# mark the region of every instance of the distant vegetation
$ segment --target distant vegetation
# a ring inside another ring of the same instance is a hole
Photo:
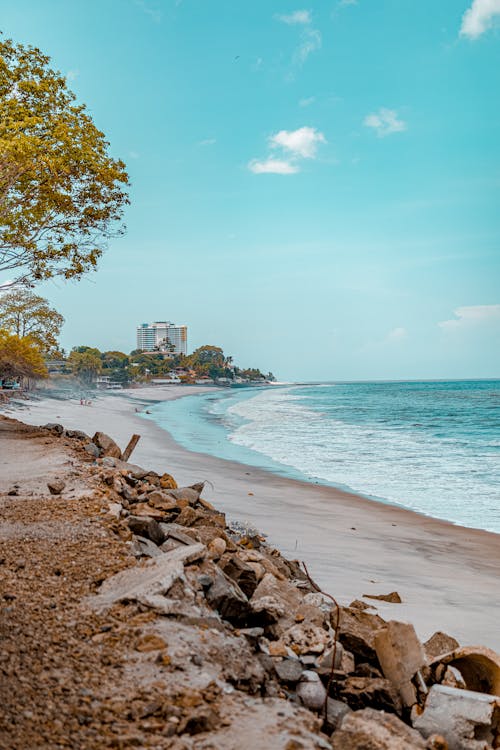
[[[163,352],[147,352],[140,350],[134,350],[129,355],[118,351],[101,352],[95,348],[84,346],[75,347],[70,353],[62,370],[63,373],[72,374],[88,385],[94,384],[97,378],[107,376],[112,383],[123,385],[133,382],[145,382],[157,378],[170,379],[177,376],[181,382],[192,383],[202,379],[227,382],[261,382],[265,380],[274,380],[272,373],[263,374],[258,368],[244,369],[234,365],[231,357],[226,356],[220,347],[205,345],[197,349],[190,355],[174,355]]]

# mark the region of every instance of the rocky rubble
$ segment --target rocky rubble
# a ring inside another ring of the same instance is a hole
[[[135,618],[142,617],[147,625],[135,647],[138,653],[149,656],[148,669],[168,679],[161,699],[153,699],[145,715],[177,748],[229,748],[234,740],[231,729],[244,732],[250,718],[264,728],[272,722],[274,731],[272,742],[261,733],[246,745],[243,734],[237,747],[332,748],[339,750],[397,750],[423,748],[441,750],[486,750],[500,746],[500,656],[482,647],[461,647],[451,637],[439,632],[422,646],[411,624],[385,620],[361,601],[339,610],[334,600],[319,589],[297,561],[287,560],[256,531],[229,524],[224,515],[203,498],[203,483],[180,488],[168,472],[161,475],[121,460],[119,446],[101,432],[91,440],[85,435],[46,425],[52,434],[72,439],[89,467],[109,528],[127,545],[137,563],[106,578],[85,605],[100,617],[127,611]],[[128,665],[131,679],[138,679],[138,664]],[[377,598],[399,601],[397,591]]]

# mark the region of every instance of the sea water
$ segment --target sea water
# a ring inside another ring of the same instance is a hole
[[[500,532],[500,380],[490,381],[340,383],[313,384],[218,390],[201,395],[158,404],[152,408],[150,418],[169,431],[176,441],[188,449],[256,466],[285,476],[353,491],[371,499],[391,503],[460,525]]]

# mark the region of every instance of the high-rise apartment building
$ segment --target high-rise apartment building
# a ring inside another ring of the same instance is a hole
[[[170,351],[174,354],[187,354],[187,326],[183,325],[179,326],[171,322],[165,321],[158,321],[150,324],[144,323],[137,327],[137,348],[146,351],[152,351],[157,350]]]

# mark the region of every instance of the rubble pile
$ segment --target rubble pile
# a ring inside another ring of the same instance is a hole
[[[251,710],[257,710],[253,698],[286,712],[299,707],[313,713],[308,732],[286,743],[286,748],[331,747],[341,750],[410,750],[420,748],[439,750],[484,750],[500,747],[500,656],[483,647],[461,647],[452,637],[437,632],[425,645],[420,642],[411,623],[386,621],[362,600],[340,609],[328,594],[322,593],[297,561],[286,560],[257,530],[228,523],[224,514],[203,498],[203,483],[180,488],[169,473],[159,474],[121,460],[120,448],[107,436],[98,432],[92,440],[83,434],[47,424],[49,431],[74,440],[86,456],[111,529],[123,539],[138,562],[104,580],[87,604],[98,614],[128,607],[153,619],[141,647],[155,654],[155,669],[177,675],[174,685],[185,679],[190,711],[159,709],[152,714],[165,723],[172,737],[208,735],[224,722],[224,696],[235,691]],[[376,598],[400,601],[397,591]],[[208,741],[198,747],[224,747],[223,742],[213,744]],[[211,675],[208,685],[202,685],[200,674]],[[185,664],[186,648],[191,653],[189,670]],[[166,645],[181,641],[177,653]]]

